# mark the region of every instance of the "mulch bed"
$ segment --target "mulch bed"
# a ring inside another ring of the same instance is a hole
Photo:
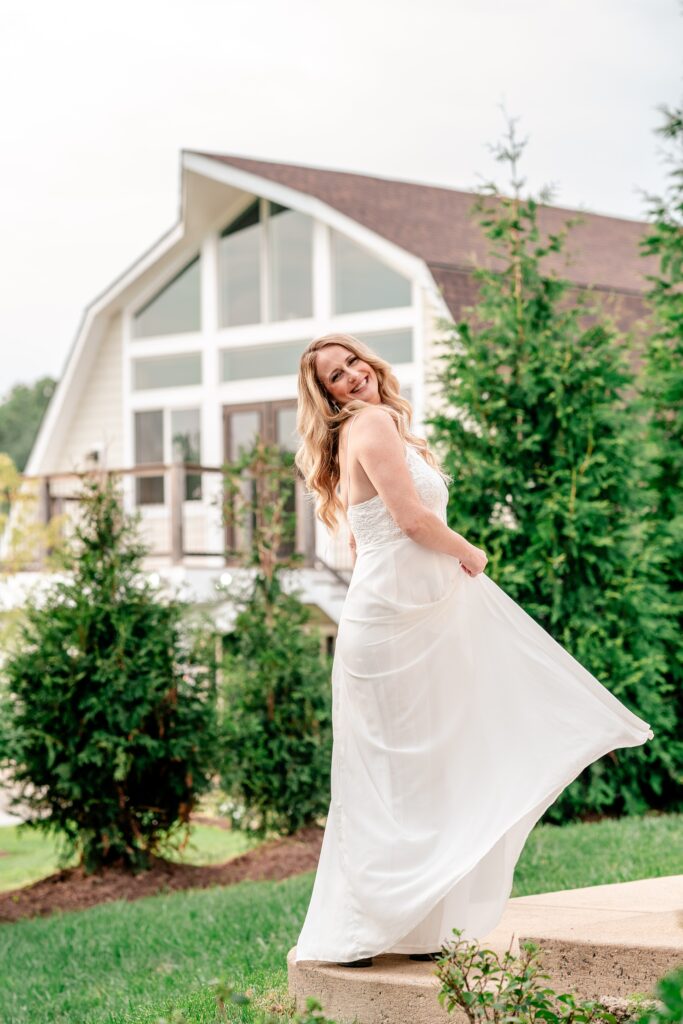
[[[86,875],[82,868],[65,869],[23,888],[0,893],[0,922],[12,922],[29,917],[46,916],[56,911],[74,911],[117,900],[133,900],[164,892],[229,885],[246,880],[279,880],[316,868],[322,842],[323,830],[315,826],[299,830],[294,836],[275,839],[219,865],[201,866],[174,863],[156,858],[151,868],[136,875],[117,867],[109,867],[100,873]]]

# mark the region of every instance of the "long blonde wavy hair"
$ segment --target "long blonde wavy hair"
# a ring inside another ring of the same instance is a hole
[[[316,497],[315,514],[335,535],[344,509],[336,489],[340,479],[339,456],[340,426],[353,414],[372,404],[360,399],[353,399],[340,407],[321,382],[316,371],[316,355],[322,348],[334,344],[341,345],[369,364],[377,375],[380,404],[395,420],[400,436],[419,450],[423,458],[449,482],[450,477],[445,474],[423,438],[418,437],[408,429],[412,414],[412,404],[400,395],[400,387],[391,365],[360,340],[349,334],[332,333],[319,337],[310,342],[300,359],[298,381],[297,431],[301,439],[301,443],[295,454],[295,463],[302,474],[308,491]]]

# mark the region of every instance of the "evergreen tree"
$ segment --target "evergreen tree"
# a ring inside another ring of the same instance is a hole
[[[546,813],[552,821],[589,812],[630,813],[673,804],[681,749],[672,742],[676,727],[674,703],[665,674],[665,643],[673,625],[658,567],[643,544],[649,495],[638,420],[631,415],[626,398],[634,383],[623,358],[623,343],[613,322],[584,297],[573,299],[570,282],[543,268],[549,258],[562,252],[572,220],[559,232],[542,239],[538,221],[539,201],[522,195],[517,165],[525,144],[518,141],[511,121],[504,143],[495,148],[496,158],[511,167],[512,195],[503,195],[493,183],[484,186],[473,207],[489,243],[489,261],[474,272],[479,285],[478,304],[446,336],[437,373],[444,404],[430,420],[434,438],[445,450],[444,466],[455,478],[449,508],[450,525],[488,551],[488,573],[626,705],[651,723],[656,739],[641,747],[616,752],[589,767]]]
[[[657,132],[672,146],[669,188],[662,197],[648,196],[652,225],[642,245],[643,254],[658,257],[658,273],[647,276],[651,286],[648,294],[653,316],[653,329],[647,343],[641,385],[649,415],[648,430],[655,469],[654,484],[656,500],[651,519],[653,541],[663,552],[671,601],[676,609],[678,628],[668,647],[668,670],[674,690],[678,696],[679,718],[683,724],[683,110],[663,107],[664,120]]]
[[[224,747],[222,782],[230,801],[228,811],[234,826],[263,834],[272,831],[288,834],[313,823],[328,810],[330,796],[331,712],[329,658],[322,653],[319,631],[309,628],[310,612],[296,593],[288,592],[284,585],[287,569],[301,560],[294,550],[294,470],[292,454],[258,441],[226,470],[226,522],[244,538],[244,545],[229,552],[251,570],[246,581],[236,580],[227,590],[238,611],[232,634],[226,638],[223,665],[223,709],[222,732]]]
[[[322,654],[318,631],[308,631],[309,611],[296,595],[282,591],[279,571],[269,580],[258,574],[247,599],[242,603],[223,662],[225,709],[222,727],[225,755],[222,772],[222,784],[230,799],[228,813],[235,827],[262,834],[273,831],[289,835],[327,813],[330,796],[331,724],[329,659]]]
[[[32,824],[65,837],[68,846],[79,851],[88,870],[114,862],[143,867],[177,828],[186,823],[199,795],[208,788],[216,742],[214,684],[210,645],[186,630],[182,621],[184,606],[176,600],[161,601],[141,569],[142,546],[136,538],[135,519],[124,513],[112,482],[101,487],[94,479],[86,483],[81,524],[63,558],[64,576],[28,603],[16,645],[4,665],[5,691],[0,722],[0,757],[18,801],[32,812]]]

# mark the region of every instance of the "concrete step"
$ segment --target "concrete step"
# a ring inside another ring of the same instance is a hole
[[[501,953],[509,948],[518,955],[520,941],[533,940],[542,948],[541,963],[550,976],[548,984],[558,992],[573,992],[581,999],[625,999],[637,993],[651,997],[656,980],[683,962],[683,875],[548,893],[511,899],[498,926],[480,944]],[[465,1015],[447,1014],[437,1001],[439,986],[432,964],[411,962],[405,956],[381,955],[374,958],[373,968],[353,969],[315,961],[295,963],[293,948],[288,955],[289,990],[302,1010],[308,995],[317,997],[330,1017],[342,1024],[441,1024],[446,1021],[464,1024]]]

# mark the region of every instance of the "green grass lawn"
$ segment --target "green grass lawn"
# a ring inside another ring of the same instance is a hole
[[[180,1009],[192,1024],[215,1024],[217,1017],[210,982],[221,977],[244,989],[251,986],[260,1005],[279,1000],[286,1004],[286,953],[296,941],[310,896],[312,872],[278,883],[245,882],[235,886],[157,896],[131,903],[116,903],[50,918],[0,926],[0,1018],[4,1024],[152,1024]],[[683,815],[654,816],[565,826],[539,825],[531,834],[519,861],[513,895],[683,872]],[[231,1007],[230,1021],[253,1022],[251,1007]]]
[[[16,826],[0,827],[0,892],[26,885],[54,872],[61,865],[59,844],[56,839],[35,830],[23,829]],[[202,824],[193,824],[190,835],[190,841],[183,851],[168,854],[169,859],[195,864],[209,864],[223,862],[244,852],[255,845],[255,841],[245,834]]]

